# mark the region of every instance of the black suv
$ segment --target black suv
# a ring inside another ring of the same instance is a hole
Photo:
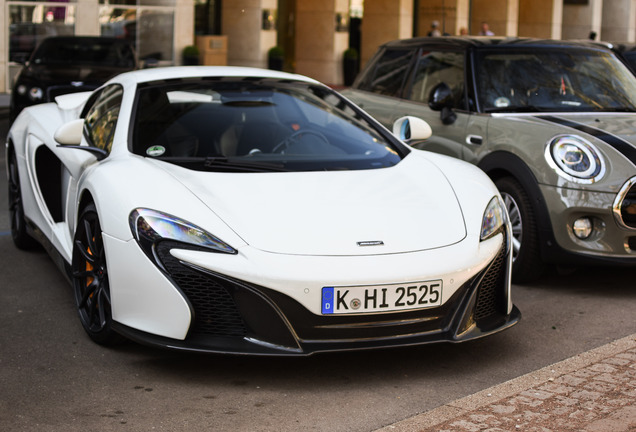
[[[104,37],[56,36],[44,39],[34,51],[17,77],[12,89],[10,107],[10,121],[14,120],[24,107],[36,104],[53,101],[56,96],[63,94],[87,91],[95,89],[112,77],[123,72],[137,69],[138,63],[134,49],[130,43],[122,39]]]

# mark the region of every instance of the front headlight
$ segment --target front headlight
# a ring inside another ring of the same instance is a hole
[[[203,248],[216,252],[232,254],[237,254],[236,250],[216,237],[206,232],[195,225],[174,216],[160,212],[148,209],[139,208],[131,212],[129,219],[130,226],[134,237],[144,252],[155,262],[154,248],[155,244],[163,240],[170,240]]]
[[[498,197],[493,197],[489,203],[483,215],[480,239],[482,241],[490,238],[503,231],[507,221],[507,214],[503,204]]]
[[[578,136],[572,135],[560,135],[553,138],[546,147],[545,156],[548,163],[560,176],[574,182],[586,184],[590,184],[599,180],[603,177],[605,170],[605,165],[596,147],[588,141]]]

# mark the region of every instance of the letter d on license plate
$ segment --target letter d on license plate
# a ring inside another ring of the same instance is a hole
[[[433,281],[415,282],[404,284],[396,284],[372,286],[334,287],[322,287],[322,314],[345,314],[396,311],[428,308],[441,305],[442,299],[442,280],[431,280]]]

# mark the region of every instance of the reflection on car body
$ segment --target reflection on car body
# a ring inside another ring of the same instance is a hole
[[[35,239],[46,245],[71,280],[82,325],[91,338],[102,345],[117,342],[121,335],[145,343],[181,350],[280,355],[307,355],[315,352],[400,346],[437,342],[460,342],[499,332],[517,323],[521,315],[510,298],[511,234],[503,202],[493,182],[477,168],[462,161],[410,148],[361,110],[324,85],[306,77],[259,69],[219,67],[155,68],[118,75],[93,93],[58,96],[57,102],[25,108],[10,128],[7,150],[12,236],[17,247],[29,248]],[[395,133],[422,139],[430,136],[430,128],[422,120],[406,117],[395,122]]]
[[[545,263],[636,265],[636,168],[636,79],[611,50],[597,43],[506,38],[446,37],[442,38],[420,38],[390,42],[382,46],[345,94],[388,127],[398,116],[411,115],[424,118],[433,128],[433,136],[426,141],[411,143],[417,147],[453,156],[478,165],[495,181],[506,201],[513,224],[515,255],[513,275],[516,281],[528,281],[540,275]]]

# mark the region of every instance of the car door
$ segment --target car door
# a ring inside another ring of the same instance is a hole
[[[463,51],[453,51],[436,48],[430,49],[423,47],[417,54],[414,65],[414,69],[409,83],[405,87],[403,97],[394,108],[393,120],[406,115],[416,116],[425,120],[431,127],[434,135],[425,141],[411,143],[414,147],[448,155],[458,158],[463,158],[463,148],[466,142],[466,128],[471,116],[468,110],[468,103],[466,95],[465,75],[465,55]],[[449,117],[439,111],[432,110],[428,103],[432,91],[442,83],[447,85],[451,92],[451,104],[449,108],[455,116]]]

